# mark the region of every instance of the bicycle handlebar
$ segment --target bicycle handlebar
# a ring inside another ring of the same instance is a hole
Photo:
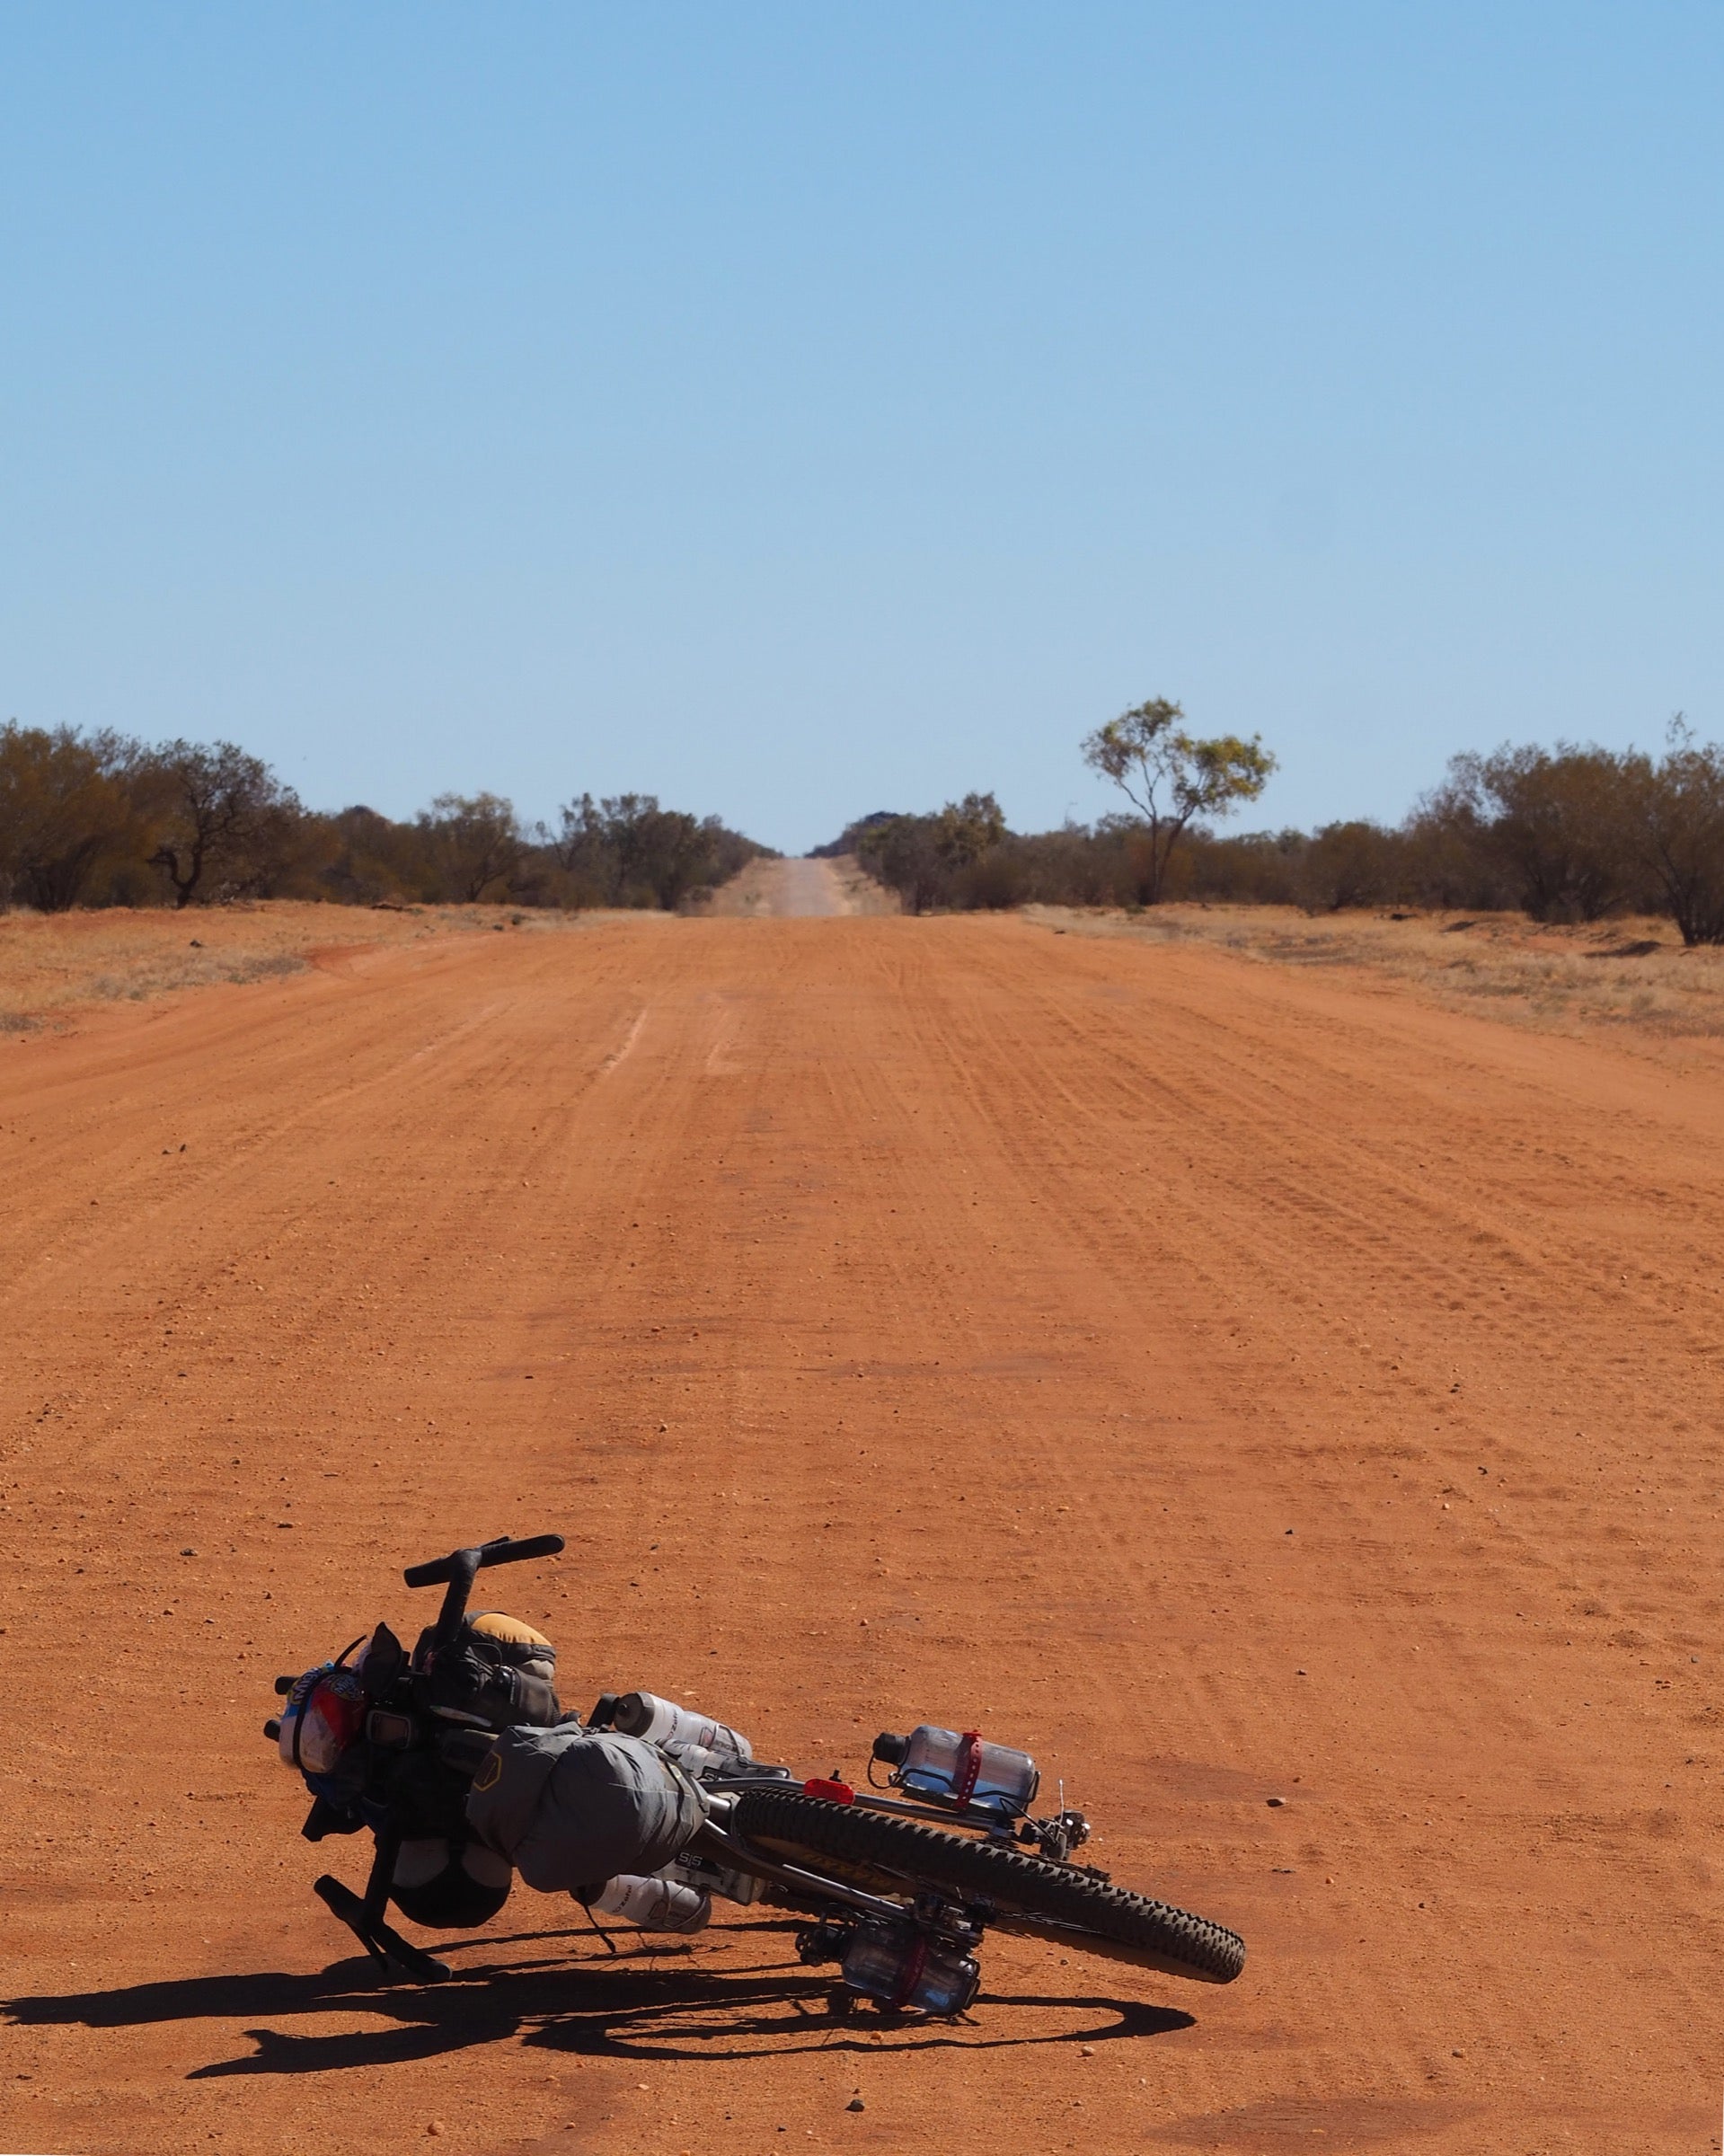
[[[435,1648],[445,1648],[456,1637],[476,1574],[480,1569],[559,1554],[565,1547],[563,1537],[551,1533],[515,1540],[504,1535],[480,1546],[456,1551],[447,1557],[406,1568],[402,1577],[410,1587],[447,1583],[433,1632]]]
[[[480,1569],[560,1554],[565,1547],[564,1538],[552,1533],[515,1541],[505,1535],[473,1550],[457,1551],[446,1557],[407,1568],[402,1576],[409,1588],[454,1582],[459,1570],[468,1570],[467,1560],[473,1560],[469,1576]]]

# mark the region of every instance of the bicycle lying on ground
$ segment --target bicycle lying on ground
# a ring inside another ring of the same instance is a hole
[[[1107,1872],[1075,1860],[1091,1830],[1075,1810],[1034,1816],[1039,1772],[1023,1752],[933,1726],[877,1737],[862,1786],[758,1763],[738,1732],[650,1693],[605,1694],[584,1721],[561,1710],[553,1692],[554,1648],[529,1626],[467,1606],[480,1571],[560,1553],[562,1539],[550,1534],[468,1548],[405,1570],[408,1587],[445,1586],[440,1613],[410,1655],[385,1624],[331,1661],[276,1683],[286,1708],[265,1729],[314,1794],[304,1833],[313,1841],[370,1829],[376,1847],[363,1895],[326,1873],[314,1889],[382,1966],[420,1984],[446,1979],[449,1967],[392,1927],[390,1904],[411,1922],[438,1930],[483,1923],[503,1905],[517,1866],[531,1885],[564,1878],[597,1922],[607,1913],[651,1930],[690,1932],[706,1922],[713,1899],[786,1908],[808,1918],[795,1942],[804,1963],[835,1965],[835,2013],[864,2001],[882,2010],[957,2016],[971,2004],[980,1981],[977,1954],[990,1929],[1202,1983],[1228,1984],[1244,1966],[1244,1943],[1227,1928],[1113,1884]],[[486,1796],[517,1756],[532,1783],[533,1830],[516,1848]],[[634,1806],[652,1867],[583,1875],[583,1835],[609,1857],[628,1842]]]

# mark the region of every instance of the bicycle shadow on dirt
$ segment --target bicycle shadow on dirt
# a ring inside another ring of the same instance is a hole
[[[936,2048],[988,2049],[1145,2038],[1195,2026],[1192,2016],[1176,2010],[1098,1996],[985,1993],[959,2024],[863,2011],[838,2019],[826,2010],[835,1980],[776,1958],[720,1968],[698,1966],[686,1947],[650,1946],[579,1962],[546,1957],[462,1967],[446,1984],[420,1988],[382,1980],[369,1960],[348,1959],[312,1976],[277,1972],[165,1981],[84,1993],[16,1997],[0,2005],[13,2025],[121,2028],[200,2021],[239,2025],[255,2050],[192,2069],[189,2080],[385,2068],[502,2042],[614,2061],[751,2060],[805,2050],[868,2053]],[[387,2025],[332,2034],[296,2034],[294,2020],[345,2012],[375,2016]],[[588,1940],[591,1934],[557,1932],[440,1946],[441,1956],[555,1941]],[[727,1928],[744,1950],[769,1948],[778,1924]],[[1061,2028],[1011,2028],[1014,2014],[1059,2012]]]

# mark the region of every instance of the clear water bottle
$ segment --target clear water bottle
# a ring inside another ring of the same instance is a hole
[[[766,1891],[765,1883],[756,1875],[725,1868],[708,1856],[697,1856],[685,1851],[665,1869],[664,1876],[700,1891],[747,1907],[760,1900]]]
[[[738,1763],[734,1754],[695,1745],[684,1744],[674,1740],[666,1740],[658,1747],[695,1780],[709,1772],[735,1767]]]
[[[893,1768],[892,1782],[915,1793],[962,1803],[1014,1816],[1027,1811],[1039,1789],[1039,1774],[1032,1758],[1025,1753],[983,1740],[978,1732],[959,1732],[923,1724],[906,1736],[883,1732],[873,1745],[873,1758]]]
[[[659,1745],[677,1757],[694,1748],[721,1759],[746,1763],[753,1761],[751,1743],[738,1732],[694,1710],[643,1691],[619,1697],[613,1710],[613,1726],[623,1734]],[[691,1763],[690,1771],[697,1773],[707,1762]]]
[[[865,1922],[858,1926],[842,1961],[845,1986],[892,2008],[949,2016],[964,2012],[974,2001],[979,1984],[979,1966],[972,1957],[953,1953],[910,1930]]]
[[[703,1929],[712,1916],[711,1899],[709,1894],[665,1876],[619,1875],[606,1881],[601,1892],[588,1904],[591,1911],[617,1917],[644,1931],[689,1933]]]

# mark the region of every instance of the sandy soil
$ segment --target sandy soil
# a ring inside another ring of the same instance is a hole
[[[0,1042],[0,1522],[3,2148],[49,2152],[632,2152],[1057,2150],[1670,2152],[1705,2149],[1718,2127],[1719,1590],[1724,1099],[1716,1078],[1199,946],[1057,936],[1012,919],[602,922],[582,934],[430,938],[339,969],[124,1010],[86,1031]],[[398,1565],[480,1534],[556,1526],[570,1551],[499,1597],[558,1638],[570,1698],[643,1683],[710,1705],[808,1771],[860,1766],[873,1730],[932,1717],[1025,1742],[1099,1823],[1098,1860],[1245,1932],[1247,1974],[1221,1993],[998,1940],[968,2026],[833,2034],[783,1931],[740,1918],[690,1948],[603,1950],[561,1904],[520,1892],[437,1992],[380,1988],[307,1889],[325,1866],[358,1877],[359,1851],[297,1839],[304,1798],[259,1735],[275,1674],[421,1610]]]
[[[867,874],[853,855],[832,858],[756,859],[713,894],[704,911],[721,916],[808,918],[891,914],[900,911],[897,898]]]

